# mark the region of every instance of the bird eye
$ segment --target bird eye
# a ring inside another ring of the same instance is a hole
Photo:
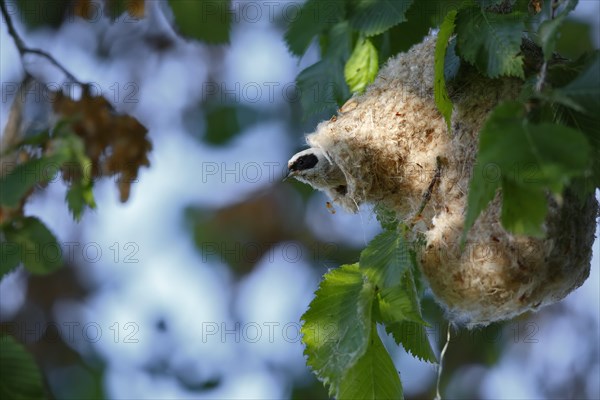
[[[318,158],[313,154],[307,154],[309,155],[304,155],[297,159],[289,168],[290,170],[294,171],[298,171],[310,169],[314,167],[318,162]]]

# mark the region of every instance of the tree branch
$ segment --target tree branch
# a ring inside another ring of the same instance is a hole
[[[21,58],[22,60],[26,54],[35,54],[45,58],[53,65],[57,68],[70,80],[80,85],[84,84],[75,77],[75,76],[62,65],[49,53],[40,49],[31,48],[27,47],[25,43],[17,32],[11,19],[6,6],[5,0],[0,0],[0,8],[6,22],[9,35],[11,36],[19,52]]]

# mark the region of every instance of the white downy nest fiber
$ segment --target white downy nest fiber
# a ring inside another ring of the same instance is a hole
[[[306,136],[309,146],[320,148],[342,169],[347,181],[346,193],[328,192],[333,201],[353,213],[361,203],[381,204],[396,212],[399,218],[406,221],[415,216],[425,193],[436,172],[436,157],[440,157],[442,164],[441,175],[415,229],[424,234],[427,242],[420,259],[422,269],[437,300],[454,322],[475,326],[509,318],[560,300],[583,283],[589,275],[591,254],[598,204],[593,194],[583,205],[574,195],[565,192],[560,205],[551,198],[545,225],[546,239],[508,234],[500,224],[501,200],[500,193],[479,217],[468,235],[465,247],[461,249],[460,242],[467,203],[468,187],[478,148],[478,134],[489,113],[500,100],[516,98],[522,83],[516,79],[488,79],[475,74],[457,90],[450,89],[454,107],[451,133],[436,107],[433,93],[435,36],[429,36],[421,43],[390,60],[364,94],[352,97],[331,120],[320,123],[315,132]]]

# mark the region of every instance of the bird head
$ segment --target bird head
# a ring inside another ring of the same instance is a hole
[[[288,174],[286,179],[293,178],[310,185],[314,188],[322,190],[333,189],[339,190],[338,187],[346,185],[346,180],[340,168],[329,158],[328,158],[323,150],[316,148],[310,148],[295,154],[288,162]]]

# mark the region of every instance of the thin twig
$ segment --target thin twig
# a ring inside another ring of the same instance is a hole
[[[433,192],[435,186],[439,181],[441,177],[442,167],[442,162],[439,156],[436,159],[436,170],[434,175],[425,193],[423,194],[422,201],[419,208],[414,216],[411,225],[412,228],[416,224],[429,201]]]
[[[27,47],[25,43],[17,32],[11,19],[6,6],[5,0],[0,0],[0,8],[6,22],[9,35],[12,37],[15,44],[22,59],[28,54],[35,54],[46,58],[49,62],[60,70],[71,81],[78,84],[83,85],[75,76],[62,65],[49,53],[40,49],[31,48]]]
[[[441,400],[442,398],[440,392],[440,386],[441,378],[443,370],[443,364],[444,358],[450,342],[451,336],[451,326],[450,321],[448,324],[446,341],[442,349],[440,356],[440,360],[438,366],[438,372],[436,388],[436,395],[435,400]]]

